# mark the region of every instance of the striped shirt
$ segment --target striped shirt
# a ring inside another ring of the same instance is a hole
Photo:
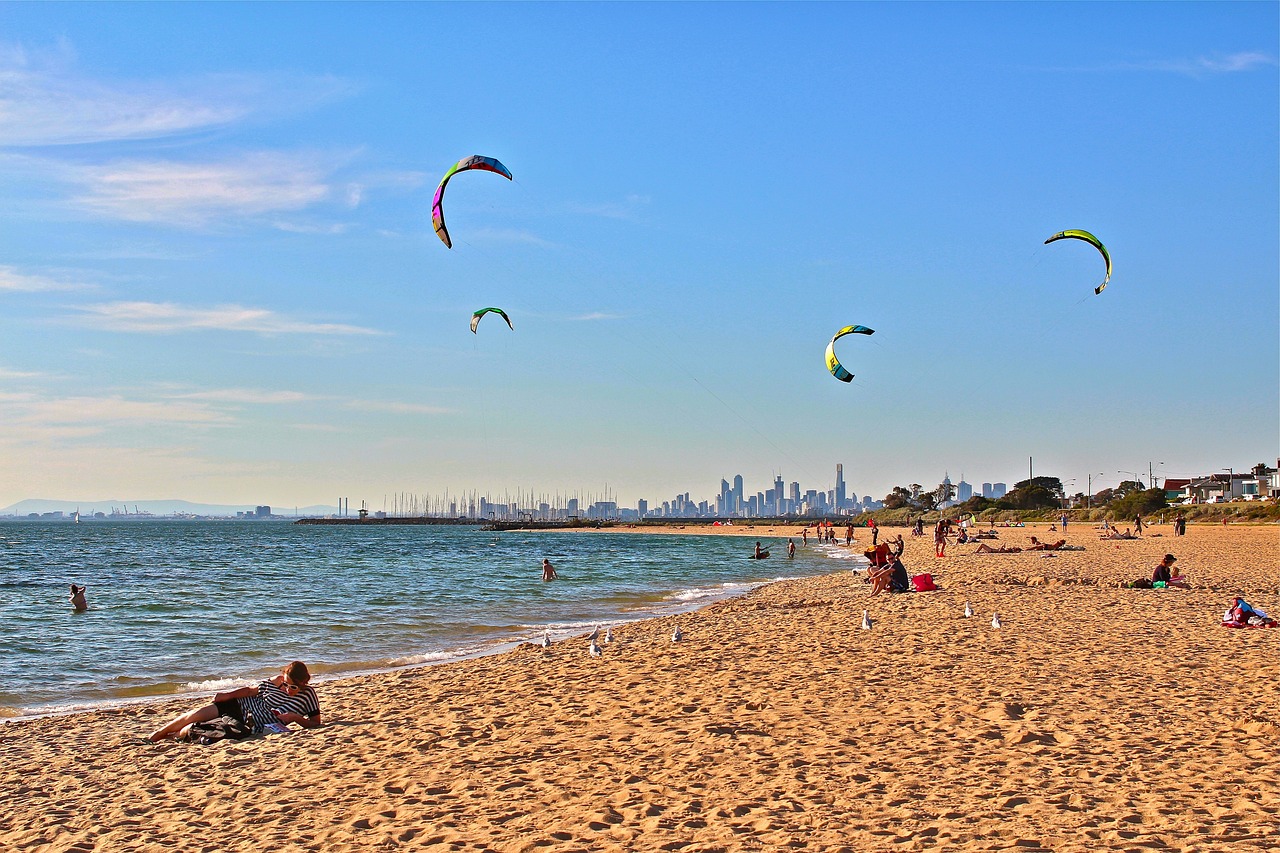
[[[287,713],[295,713],[307,718],[317,717],[320,713],[317,696],[313,688],[309,686],[303,687],[295,693],[287,692],[270,680],[265,680],[258,685],[258,694],[240,699],[241,710],[247,721],[251,721],[254,733],[261,733],[266,724],[279,722],[273,711],[277,710]]]

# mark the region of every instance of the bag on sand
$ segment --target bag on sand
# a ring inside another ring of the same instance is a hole
[[[937,589],[930,573],[925,573],[911,577],[911,582],[916,592],[933,591]]]
[[[190,727],[183,739],[189,742],[207,745],[223,740],[237,740],[245,738],[251,734],[251,730],[244,723],[229,716],[223,716],[210,721],[194,723]]]

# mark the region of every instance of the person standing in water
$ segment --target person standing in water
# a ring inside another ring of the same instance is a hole
[[[70,592],[69,599],[75,612],[82,612],[87,610],[87,600],[85,595],[87,587],[83,586],[78,586],[73,583],[70,586]]]
[[[547,558],[544,558],[542,566],[542,579],[544,582],[557,579],[558,575],[552,565]]]
[[[788,539],[788,558],[794,558],[796,548],[792,539]]]

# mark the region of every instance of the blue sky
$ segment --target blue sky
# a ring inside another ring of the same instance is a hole
[[[1033,456],[1037,473],[1113,486],[1124,469],[1175,476],[1275,460],[1280,444],[1280,100],[1277,4],[571,4],[3,4],[0,13],[0,507],[24,498],[168,498],[286,506],[366,500],[376,509],[393,492],[611,492],[626,505],[688,491],[703,499],[738,472],[758,491],[777,473],[808,488],[827,488],[840,461],[853,491],[881,497],[896,484],[1021,480]],[[445,207],[456,248],[446,250],[430,228],[431,194],[446,169],[470,153],[500,158],[517,180],[470,172],[451,181]],[[878,330],[838,347],[856,380],[844,385],[826,373],[822,351],[836,329],[854,322]],[[1101,257],[1083,242],[1042,243],[1065,228],[1089,229],[1109,245],[1116,272],[1100,297]],[[505,307],[515,332],[491,317],[471,335],[472,310]]]

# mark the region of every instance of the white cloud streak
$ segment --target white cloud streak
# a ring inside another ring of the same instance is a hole
[[[1203,56],[1186,59],[1166,60],[1156,60],[1120,63],[1109,68],[1115,70],[1133,70],[1167,72],[1197,77],[1245,72],[1259,68],[1277,65],[1277,58],[1260,52],[1238,52],[1233,54],[1213,56]]]
[[[10,425],[33,426],[52,428],[76,428],[90,434],[108,426],[161,424],[207,426],[230,423],[227,416],[203,404],[179,402],[131,400],[118,395],[100,397],[80,396],[52,399],[12,396],[0,400],[6,410],[6,420]]]
[[[380,401],[352,400],[345,403],[348,408],[394,414],[452,414],[454,410],[444,407],[427,404],[410,403],[393,401]]]
[[[240,404],[285,405],[315,401],[323,398],[301,392],[284,390],[244,389],[231,388],[227,389],[215,389],[176,395],[175,399],[185,399]]]
[[[372,329],[344,324],[316,323],[287,318],[268,310],[234,305],[205,308],[188,307],[171,303],[136,302],[116,302],[75,307],[81,314],[79,321],[93,328],[107,331],[158,334],[198,331],[230,331],[254,333],[264,335],[380,335],[385,333]]]
[[[71,167],[61,170],[65,179],[81,188],[79,193],[71,203],[94,214],[109,218],[187,227],[202,227],[214,220],[299,210],[330,198],[331,188],[326,179],[336,164],[326,164],[315,156],[260,152],[223,162],[187,163],[168,161],[125,161],[102,165]]]
[[[74,68],[74,57],[68,49],[55,56],[35,55],[19,48],[0,49],[0,147],[53,146],[162,138],[225,127],[259,116],[292,112],[350,92],[354,86],[338,78],[277,75],[212,75],[175,82],[101,81],[87,77]]]
[[[80,284],[56,280],[46,276],[21,273],[13,267],[5,266],[0,266],[0,291],[24,292],[69,291],[89,289],[89,285]]]

